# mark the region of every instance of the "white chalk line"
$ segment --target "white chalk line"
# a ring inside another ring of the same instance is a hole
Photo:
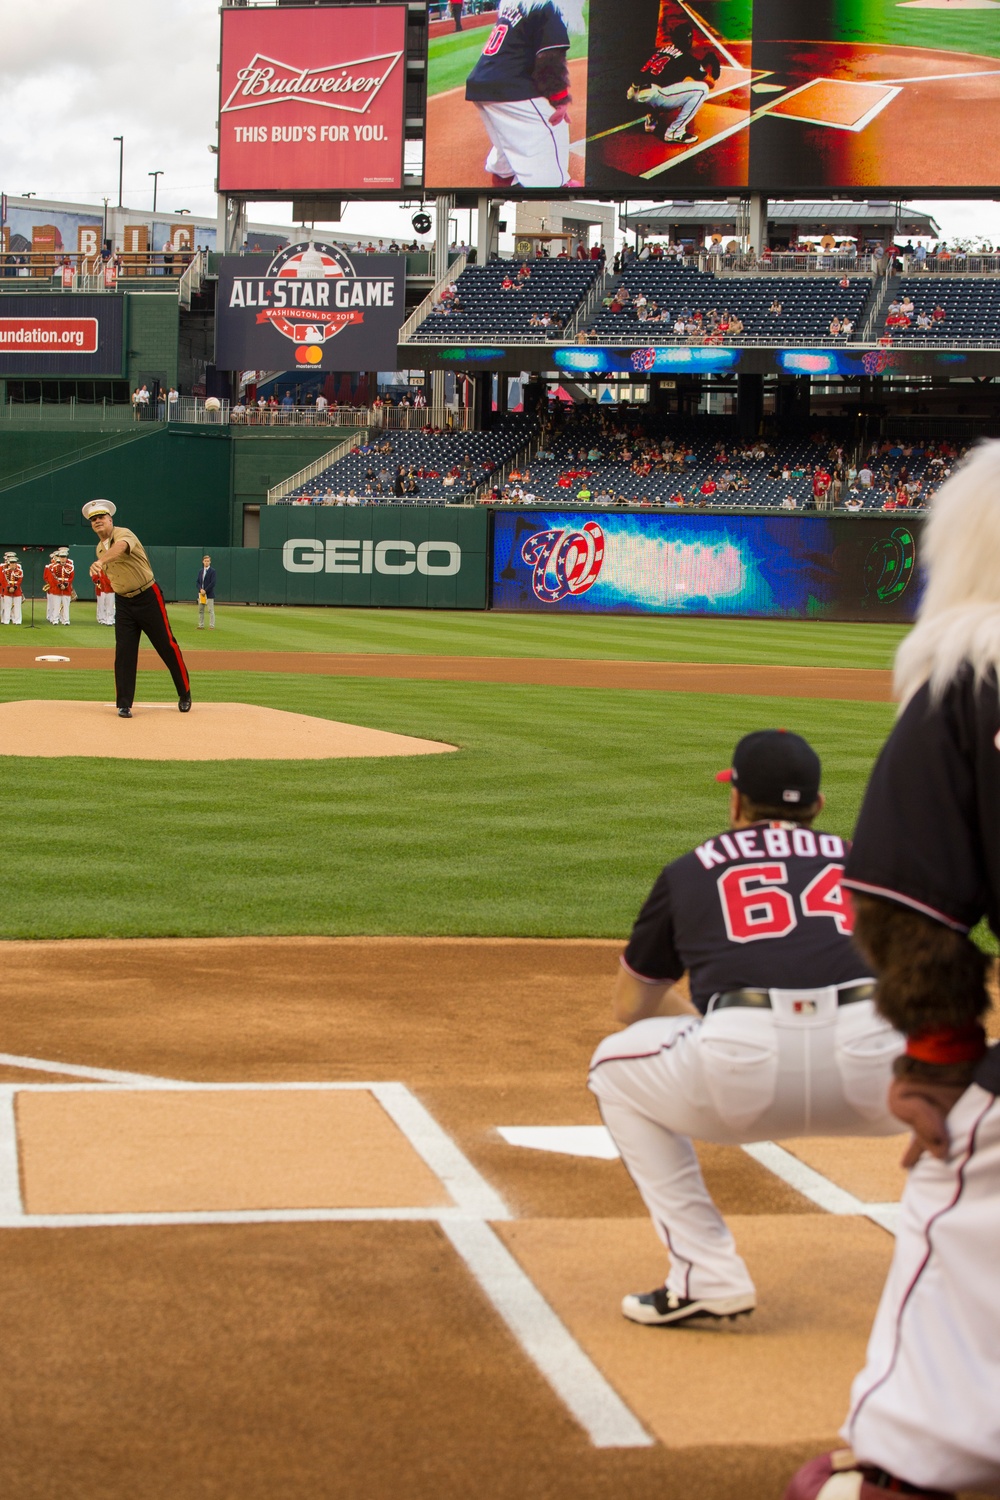
[[[68,1076],[77,1081],[65,1084],[33,1083],[0,1085],[0,1228],[82,1228],[321,1222],[432,1222],[438,1224],[523,1352],[597,1448],[652,1447],[655,1442],[575,1339],[486,1221],[511,1219],[510,1209],[416,1097],[402,1083],[381,1081],[342,1083],[188,1083],[3,1054],[0,1064]],[[14,1103],[17,1092],[120,1092],[123,1085],[158,1091],[365,1090],[373,1095],[418,1155],[439,1178],[454,1200],[454,1207],[228,1211],[68,1215],[31,1215],[24,1212],[20,1189]]]

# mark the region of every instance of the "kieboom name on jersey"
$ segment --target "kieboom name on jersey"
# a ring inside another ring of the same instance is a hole
[[[235,280],[230,293],[228,307],[317,307],[393,307],[395,287],[392,279],[372,279],[341,277],[330,277],[320,280],[276,277],[264,280]]]
[[[845,854],[845,843],[839,836],[823,833],[816,834],[811,829],[800,826],[789,827],[778,824],[774,825],[753,827],[718,836],[697,847],[694,852],[705,869],[732,861],[740,861],[762,857],[781,858],[796,855],[807,858],[819,855],[833,859],[842,859]],[[763,840],[763,848],[758,841],[758,837]]]

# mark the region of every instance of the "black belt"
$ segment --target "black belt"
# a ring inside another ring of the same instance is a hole
[[[741,988],[734,990],[721,992],[713,996],[709,1003],[707,1013],[712,1013],[720,1009],[735,1007],[772,1009],[771,995],[769,989]],[[837,992],[837,1005],[843,1005],[876,998],[876,984],[872,981],[861,981],[842,984],[834,987]]]
[[[127,599],[133,599],[146,592],[154,586],[152,583],[151,584],[130,592],[121,594],[120,597]]]

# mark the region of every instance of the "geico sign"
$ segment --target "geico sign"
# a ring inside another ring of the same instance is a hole
[[[333,539],[327,540],[296,538],[287,540],[283,548],[283,565],[286,571],[297,573],[317,573],[409,575],[415,572],[430,576],[450,576],[460,572],[462,554],[459,544],[448,541],[424,541],[417,545],[407,540],[388,540],[382,541]]]

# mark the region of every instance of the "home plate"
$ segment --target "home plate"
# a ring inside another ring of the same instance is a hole
[[[306,760],[439,754],[456,750],[453,745],[336,721],[242,703],[195,703],[189,713],[179,714],[176,703],[134,703],[131,719],[121,720],[113,705],[90,701],[22,700],[0,704],[0,755],[31,757],[94,757],[139,760]]]
[[[70,658],[62,655],[40,655],[35,658],[35,662],[50,663],[64,663],[69,662]]]
[[[498,1133],[509,1145],[567,1155],[604,1160],[616,1160],[620,1154],[604,1125],[582,1126],[497,1127]]]

